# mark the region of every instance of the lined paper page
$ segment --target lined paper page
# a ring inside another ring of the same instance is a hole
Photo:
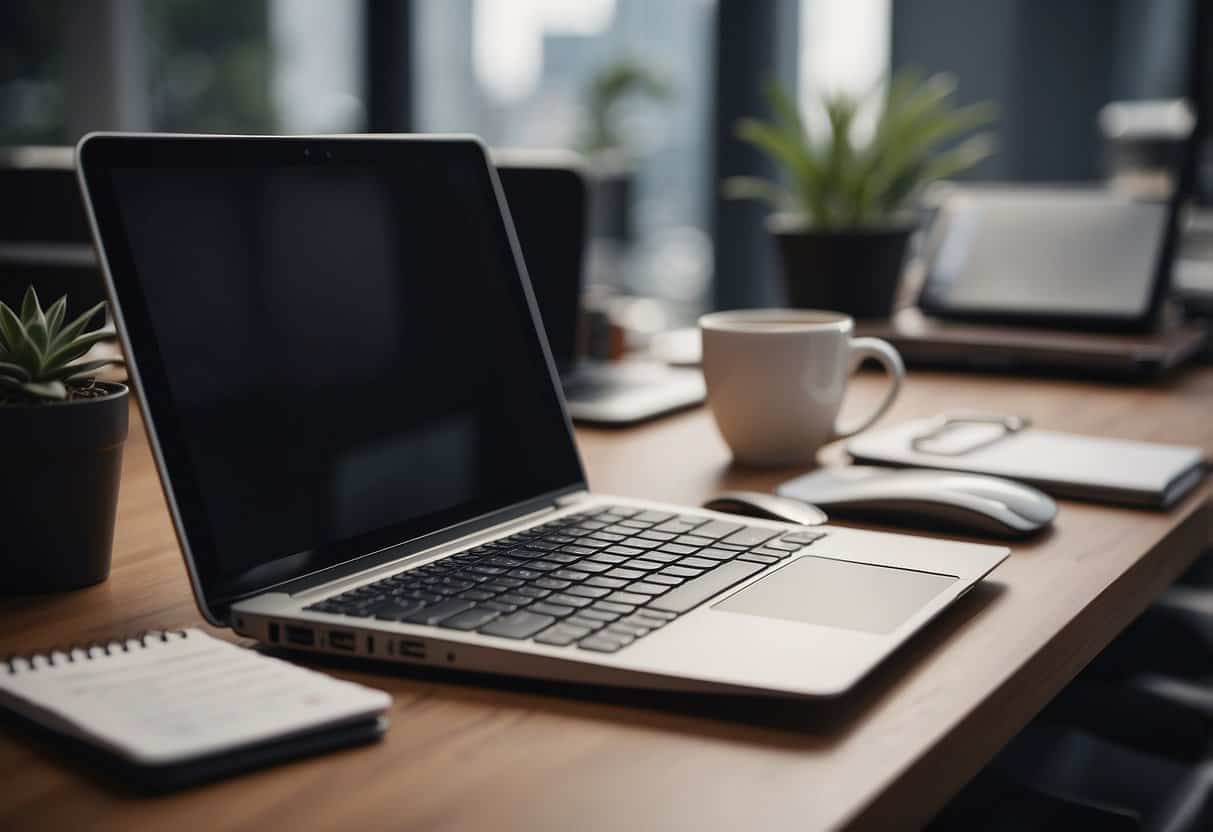
[[[142,764],[168,763],[249,745],[343,722],[370,717],[387,709],[392,701],[386,693],[334,678],[218,640],[194,628],[179,633],[114,643],[108,655],[99,647],[87,653],[77,649],[69,662],[66,653],[55,653],[53,663],[44,657],[14,661],[14,672],[0,671],[0,691],[11,707],[39,722],[105,746]]]

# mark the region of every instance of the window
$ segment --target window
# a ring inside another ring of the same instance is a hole
[[[35,2],[0,2],[0,144],[54,144],[66,141],[61,39],[64,4],[53,0]]]
[[[415,0],[415,113],[417,129],[429,132],[477,132],[494,148],[572,148],[587,154],[597,172],[624,170],[633,183],[629,217],[621,225],[600,215],[591,254],[590,280],[696,307],[705,301],[711,274],[711,247],[707,232],[712,191],[709,155],[713,0],[584,0],[574,3],[557,0]],[[614,73],[632,93],[600,108],[597,123],[591,105],[593,84]]]
[[[342,132],[363,129],[366,120],[360,90],[362,5],[358,3],[323,0],[242,0],[236,3],[214,3],[207,0],[150,0],[144,4],[148,51],[152,127],[157,130],[216,132]]]

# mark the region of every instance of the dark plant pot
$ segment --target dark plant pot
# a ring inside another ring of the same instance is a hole
[[[783,262],[783,272],[789,303],[793,307],[839,311],[858,319],[888,318],[893,312],[901,280],[908,244],[915,226],[909,225],[887,229],[828,231],[796,229],[772,222],[771,229],[776,239]]]
[[[121,384],[101,383],[110,393],[106,397],[40,405],[0,405],[0,457],[3,467],[0,476],[0,594],[49,592],[79,588],[103,581],[109,573],[123,446],[128,430],[128,389]]]

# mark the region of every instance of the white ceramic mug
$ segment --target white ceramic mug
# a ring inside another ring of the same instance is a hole
[[[768,309],[712,313],[701,317],[702,358],[708,401],[717,425],[737,461],[751,465],[778,466],[812,463],[821,445],[863,431],[881,417],[893,403],[904,379],[904,365],[897,351],[884,340],[853,336],[853,319],[840,313],[812,310]],[[853,427],[839,427],[836,422],[849,377],[866,357],[881,363],[891,379],[888,391],[873,413]]]

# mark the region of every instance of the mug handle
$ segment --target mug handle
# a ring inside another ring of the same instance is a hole
[[[900,391],[905,374],[904,364],[899,354],[893,346],[884,340],[868,337],[857,337],[850,341],[849,374],[853,373],[866,358],[872,358],[879,362],[888,374],[890,379],[890,385],[882,401],[873,413],[854,428],[843,430],[836,425],[832,439],[840,439],[852,436],[868,428],[886,413]]]

